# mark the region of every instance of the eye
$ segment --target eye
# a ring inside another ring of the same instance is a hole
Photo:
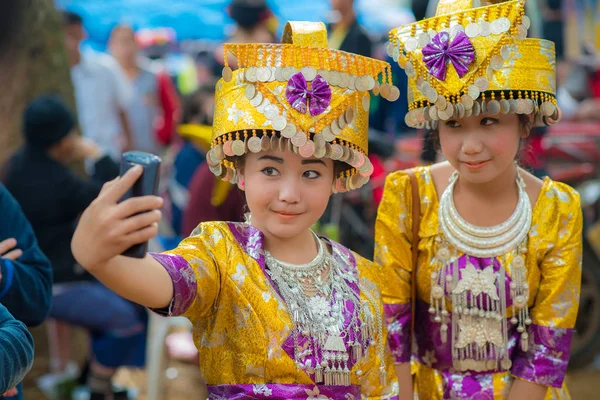
[[[261,172],[267,176],[275,176],[279,175],[279,171],[272,167],[265,167]]]
[[[481,119],[481,125],[486,126],[494,125],[500,122],[499,121],[499,120],[494,118],[488,117]]]
[[[460,125],[457,121],[453,120],[450,120],[445,123],[446,128],[447,127],[452,128],[456,128],[460,127]]]
[[[304,172],[303,177],[309,179],[316,179],[320,177],[322,175],[318,172],[313,170],[309,170]]]

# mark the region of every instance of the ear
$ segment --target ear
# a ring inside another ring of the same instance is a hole
[[[238,187],[241,191],[245,191],[245,179],[242,173],[238,171],[238,176],[237,185]]]

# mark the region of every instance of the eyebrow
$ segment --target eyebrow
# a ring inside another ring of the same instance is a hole
[[[308,159],[306,160],[302,160],[302,164],[304,165],[315,164],[319,164],[326,165],[325,162],[319,159]]]
[[[284,164],[284,160],[281,158],[269,155],[263,155],[265,156],[261,156],[258,160],[270,160],[276,162],[280,164]]]

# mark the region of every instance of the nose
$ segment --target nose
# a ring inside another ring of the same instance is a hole
[[[480,133],[476,132],[470,132],[464,136],[461,149],[464,154],[472,155],[480,153],[483,151],[483,143],[480,136]]]
[[[289,176],[286,180],[282,180],[281,185],[279,191],[279,200],[290,204],[294,204],[299,202],[301,197],[300,193],[301,189],[300,187],[301,183],[297,178],[293,176]]]

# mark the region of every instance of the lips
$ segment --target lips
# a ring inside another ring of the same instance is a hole
[[[486,161],[464,161],[462,162],[467,168],[472,169],[477,169],[481,168],[489,163],[489,160],[484,160]]]

